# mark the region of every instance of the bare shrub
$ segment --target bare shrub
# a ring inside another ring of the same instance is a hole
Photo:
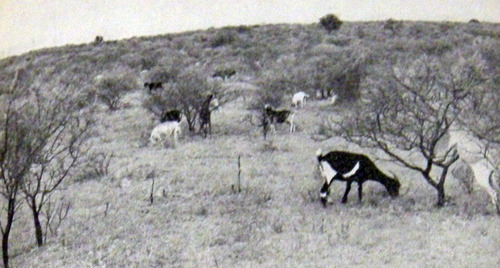
[[[295,92],[298,87],[297,84],[296,68],[292,67],[297,63],[297,59],[293,57],[283,58],[276,62],[269,71],[265,72],[257,83],[259,89],[256,97],[250,105],[249,109],[262,109],[267,104],[277,108],[283,105],[284,98],[286,94],[290,95]]]
[[[385,21],[383,28],[386,30],[389,30],[394,35],[398,33],[402,26],[402,22],[401,21],[397,21],[391,18]]]
[[[49,199],[44,209],[43,214],[45,221],[45,228],[43,232],[43,239],[44,243],[46,243],[48,235],[54,236],[58,235],[59,228],[64,221],[67,217],[71,208],[71,201],[65,201],[61,198],[58,202],[52,201]]]
[[[75,178],[75,182],[82,182],[88,180],[94,179],[98,179],[106,177],[109,175],[109,167],[112,159],[115,155],[102,152],[93,153],[89,154],[86,158],[85,163],[82,167],[79,174]]]
[[[140,62],[140,69],[143,70],[149,70],[156,66],[158,61],[158,58],[153,55],[147,54],[148,53],[144,53],[141,55]]]
[[[336,94],[339,102],[352,101],[356,100],[360,95],[360,86],[362,81],[366,74],[367,63],[371,57],[371,53],[361,46],[347,47],[349,48],[320,47],[313,51],[314,55],[319,54],[306,61],[303,67],[305,77],[310,78],[304,82],[305,88],[312,88],[320,92],[322,98],[326,98]],[[323,51],[322,55],[318,53]]]
[[[210,42],[210,46],[214,48],[231,44],[232,43],[236,40],[237,34],[233,29],[219,29],[213,38]]]
[[[350,237],[350,224],[348,223],[341,223],[339,227],[336,231],[337,240],[344,241],[344,242],[348,240]]]
[[[273,140],[269,141],[268,141],[262,144],[261,148],[259,150],[264,153],[274,152],[279,150],[278,146],[275,144]]]
[[[101,79],[96,82],[97,91],[97,95],[98,99],[108,106],[109,109],[113,111],[120,109],[121,100],[125,93],[137,88],[138,86],[136,77],[132,73],[126,72],[119,72],[113,73],[103,74]]]

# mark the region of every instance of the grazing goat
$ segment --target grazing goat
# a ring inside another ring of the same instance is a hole
[[[163,82],[145,82],[144,85],[144,87],[149,89],[150,92],[152,92],[152,91],[157,89],[161,89],[163,88],[162,83]]]
[[[214,96],[213,94],[210,94],[207,98],[202,104],[199,111],[200,133],[203,133],[205,138],[209,133],[211,136],[211,112],[219,107],[218,101]]]
[[[153,130],[149,139],[152,144],[155,144],[160,141],[164,144],[169,138],[172,142],[174,147],[177,145],[178,139],[181,134],[181,132],[180,123],[175,121],[167,121],[156,126]]]
[[[178,110],[171,110],[164,113],[160,120],[161,123],[172,121],[180,122],[181,120],[181,112]]]
[[[354,182],[358,182],[358,196],[360,202],[362,199],[362,185],[365,181],[370,180],[376,181],[384,185],[390,196],[397,197],[399,193],[400,184],[397,178],[392,178],[386,175],[378,169],[372,161],[366,155],[340,151],[333,151],[323,156],[320,148],[316,153],[319,164],[319,171],[325,181],[320,191],[320,198],[322,203],[326,207],[330,191],[329,187],[334,180],[345,181],[346,183],[346,188],[342,199],[342,203],[346,203],[349,192],[351,188],[351,184]]]
[[[500,191],[498,183],[498,175],[495,171],[499,172],[491,162],[493,158],[487,152],[485,155],[485,146],[480,140],[471,134],[465,131],[450,129],[447,134],[450,137],[445,137],[445,140],[448,139],[448,148],[455,147],[460,157],[465,163],[469,165],[472,170],[473,178],[488,194],[499,215],[500,215]]]
[[[308,94],[302,91],[295,93],[292,98],[292,106],[297,107],[303,108],[304,107],[306,103],[306,99],[310,97]]]
[[[266,104],[264,110],[265,108],[265,116],[268,120],[270,124],[273,128],[274,134],[276,131],[276,124],[280,124],[287,123],[290,125],[290,133],[292,133],[295,131],[294,118],[294,113],[288,110],[276,110],[271,107],[271,106]]]

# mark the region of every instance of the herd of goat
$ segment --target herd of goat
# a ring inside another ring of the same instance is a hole
[[[319,195],[322,203],[325,207],[329,201],[330,187],[334,180],[345,181],[346,187],[341,202],[345,204],[353,182],[358,183],[358,200],[362,201],[362,184],[368,180],[376,181],[383,185],[391,197],[398,197],[401,184],[396,176],[391,177],[382,172],[367,155],[343,151],[332,151],[324,155],[320,148],[316,154],[319,170],[324,182]],[[449,130],[449,137],[448,148],[455,147],[461,158],[461,162],[470,171],[467,175],[475,179],[478,184],[484,188],[489,195],[499,214],[500,214],[500,188],[492,181],[494,168],[484,157],[479,159],[467,157],[470,153],[470,148],[466,148],[464,137],[459,135],[459,131]],[[150,138],[152,144],[163,143],[170,139],[175,147],[181,134],[181,112],[177,110],[170,110],[161,116],[160,123],[152,131]],[[276,124],[286,123],[290,125],[290,133],[295,132],[294,116],[296,112],[289,110],[277,110],[266,103],[263,110],[263,121],[270,126],[274,133],[276,133]],[[198,113],[200,126],[200,131],[205,137],[211,133],[211,113],[218,105],[216,97],[211,93],[205,99]],[[310,95],[301,91],[293,94],[291,105],[298,109],[304,107]],[[151,91],[162,87],[162,82],[146,82],[143,86]],[[235,73],[225,74],[216,73],[213,77],[219,76],[225,79]],[[337,96],[333,95],[330,103],[335,103]]]

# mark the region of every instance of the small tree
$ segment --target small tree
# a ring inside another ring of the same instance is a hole
[[[166,84],[162,89],[152,94],[144,104],[145,107],[152,112],[159,118],[167,111],[173,109],[177,109],[181,111],[185,117],[188,124],[188,128],[190,132],[194,132],[197,118],[201,105],[209,94],[213,94],[218,100],[220,106],[233,100],[235,96],[225,88],[221,87],[220,83],[211,79],[207,79],[203,72],[200,70],[189,68],[179,75],[174,82]]]
[[[191,74],[185,73],[179,80],[177,83],[173,84],[171,93],[173,94],[170,97],[166,98],[166,101],[175,105],[180,108],[186,119],[190,133],[195,131],[195,126],[199,108],[206,97],[208,88],[206,87],[205,80],[201,77],[195,74]]]
[[[444,186],[449,168],[459,158],[454,147],[448,148],[447,134],[452,124],[456,122],[461,112],[461,108],[470,96],[470,92],[478,88],[480,84],[480,73],[477,68],[464,58],[457,60],[457,55],[453,55],[445,60],[429,57],[424,55],[418,59],[400,63],[386,71],[389,76],[379,73],[380,80],[369,81],[371,87],[364,92],[363,97],[350,115],[345,119],[334,123],[337,132],[346,139],[362,146],[380,149],[393,160],[407,168],[419,172],[428,183],[436,189],[438,198],[437,205],[442,207],[445,202],[445,190]],[[409,160],[404,156],[404,152],[412,152],[414,157],[420,156],[420,161]],[[435,169],[441,170],[440,176],[435,177],[430,172]],[[440,144],[445,144],[444,149],[440,149]],[[454,64],[449,63],[454,60]]]
[[[313,57],[308,60],[304,68],[312,79],[307,80],[306,87],[315,89],[319,91],[322,98],[326,98],[336,94],[340,101],[354,101],[359,97],[361,82],[365,75],[365,71],[368,59],[370,58],[370,52],[361,47],[352,47],[347,48],[338,48],[324,51],[324,53]]]
[[[125,72],[105,74],[96,81],[97,92],[97,96],[103,103],[107,105],[110,110],[114,111],[119,109],[124,93],[128,92],[138,87],[137,80],[132,74]]]
[[[61,184],[63,179],[69,176],[70,170],[76,166],[76,160],[81,154],[82,145],[87,136],[91,109],[87,109],[88,113],[85,113],[82,106],[84,95],[73,89],[62,90],[58,89],[50,90],[33,87],[25,88],[19,86],[18,81],[24,72],[18,71],[10,88],[0,91],[0,194],[7,202],[2,202],[2,209],[7,217],[5,222],[1,222],[3,265],[7,268],[9,259],[8,252],[10,231],[14,222],[14,215],[20,204],[19,200],[21,192],[32,210],[38,246],[42,244],[42,225],[39,217],[41,209],[48,203],[51,195]]]
[[[18,82],[25,71],[17,71],[15,75],[12,83],[8,89],[2,88],[0,92],[0,163],[0,197],[6,201],[1,204],[2,214],[6,216],[5,221],[0,221],[0,229],[2,236],[2,247],[3,267],[9,268],[9,243],[10,233],[15,220],[15,214],[20,204],[18,195],[22,185],[23,179],[28,172],[31,164],[34,160],[36,148],[32,140],[28,137],[29,129],[29,122],[19,110],[26,106],[27,102],[22,100],[27,96],[27,92],[18,90]]]
[[[328,14],[321,18],[320,19],[320,25],[327,30],[328,33],[332,32],[330,31],[336,30],[340,28],[343,22],[336,16],[332,14]]]
[[[43,226],[40,218],[40,214],[45,205],[51,203],[51,196],[63,182],[80,163],[81,157],[85,153],[84,146],[89,136],[89,128],[92,122],[92,114],[88,113],[81,115],[78,103],[79,96],[72,94],[72,90],[54,91],[34,89],[35,100],[30,108],[33,113],[28,113],[30,118],[30,137],[37,142],[36,156],[30,168],[30,172],[25,176],[22,190],[28,206],[31,209],[34,223],[37,245],[42,246],[44,242]]]

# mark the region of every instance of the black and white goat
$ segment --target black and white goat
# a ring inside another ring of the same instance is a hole
[[[332,151],[323,156],[321,149],[319,149],[316,154],[319,165],[319,171],[325,181],[320,191],[320,198],[324,206],[326,206],[330,192],[329,187],[334,180],[345,181],[346,183],[346,188],[342,199],[342,203],[346,203],[349,192],[351,188],[351,184],[354,182],[358,182],[358,197],[360,202],[362,199],[362,185],[365,181],[370,180],[376,181],[384,185],[390,196],[395,197],[399,195],[400,183],[397,178],[392,178],[381,172],[369,158],[362,154],[340,151]]]
[[[273,128],[273,131],[276,132],[276,124],[281,124],[286,123],[290,125],[290,133],[291,133],[295,132],[294,117],[295,113],[291,111],[287,110],[276,110],[271,107],[271,106],[266,104],[265,107],[265,115],[269,120],[269,122]]]
[[[181,112],[178,110],[174,110],[176,109],[165,112],[162,116],[160,120],[161,123],[172,121],[180,122],[181,120]]]

